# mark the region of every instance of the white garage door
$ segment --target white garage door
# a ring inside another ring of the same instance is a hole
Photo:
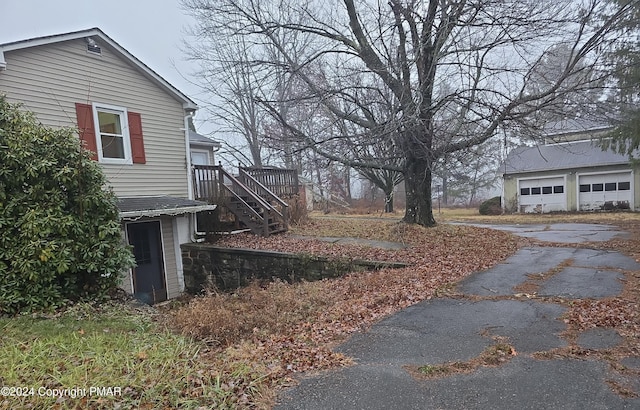
[[[594,175],[579,175],[579,209],[583,211],[606,209],[629,209],[632,200],[631,181],[631,172],[625,172],[623,173],[617,173]]]
[[[519,208],[520,212],[533,213],[543,213],[557,211],[566,211],[566,190],[564,177],[552,177],[547,178],[519,180]]]

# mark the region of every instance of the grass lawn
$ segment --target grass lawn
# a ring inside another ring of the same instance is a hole
[[[229,394],[220,389],[207,367],[198,357],[202,344],[162,329],[153,319],[152,311],[148,308],[140,309],[120,303],[109,303],[99,307],[83,304],[76,305],[59,315],[42,316],[34,315],[0,319],[0,370],[0,385],[5,387],[0,398],[0,408],[7,409],[29,408],[42,409],[56,408],[65,409],[106,408],[135,409],[194,408],[201,406],[224,406]]]
[[[356,273],[341,278],[311,283],[289,284],[278,282],[262,287],[255,285],[230,293],[213,292],[157,310],[116,301],[96,307],[84,304],[73,306],[62,313],[0,318],[0,385],[15,388],[0,397],[0,409],[31,408],[83,409],[88,408],[130,409],[271,408],[279,388],[292,384],[297,373],[323,370],[350,365],[351,359],[335,352],[331,349],[351,334],[365,329],[383,317],[423,300],[448,295],[456,282],[475,271],[491,267],[528,243],[505,232],[473,227],[442,224],[429,229],[397,223],[402,214],[369,216],[365,221],[351,216],[320,215],[293,229],[291,233],[322,236],[348,236],[404,242],[409,248],[402,250],[384,250],[293,238],[289,235],[260,238],[250,235],[240,235],[222,240],[225,245],[289,251],[299,249],[320,254],[402,261],[412,264],[410,268]],[[443,209],[436,217],[439,222],[458,221],[501,223],[537,223],[570,222],[614,223],[634,232],[632,239],[601,244],[603,248],[619,250],[640,259],[640,214],[539,215],[486,217],[477,215],[477,211]],[[640,295],[634,292],[624,294],[636,306]],[[640,328],[640,319],[634,315],[632,332]],[[588,314],[578,310],[580,321],[590,320]]]

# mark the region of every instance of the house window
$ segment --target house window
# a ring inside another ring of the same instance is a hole
[[[564,193],[564,186],[562,185],[558,186],[554,186],[553,189],[553,193],[558,194]]]
[[[591,191],[591,187],[590,184],[580,184],[579,191],[582,192],[589,192]]]
[[[605,191],[616,191],[616,186],[618,185],[614,182],[615,183],[605,183]]]
[[[618,190],[623,191],[631,190],[630,189],[630,182],[619,182],[618,185]]]
[[[94,120],[96,127],[96,141],[98,152],[98,157],[101,162],[110,163],[131,164],[131,146],[127,116],[127,112],[125,108],[105,105],[93,104],[94,116]]]
[[[528,188],[521,188],[520,190],[520,194],[523,195],[530,195],[530,189]]]
[[[531,194],[533,195],[540,194],[541,192],[541,188],[539,187],[532,187],[531,190]]]
[[[592,191],[595,192],[602,192],[604,189],[604,187],[602,183],[598,183],[600,184],[592,184]]]
[[[192,149],[191,152],[191,161],[193,165],[211,165],[210,157],[208,152],[206,151],[196,150]]]
[[[552,187],[550,186],[544,186],[546,187],[542,187],[542,193],[545,194],[551,194],[552,192]]]

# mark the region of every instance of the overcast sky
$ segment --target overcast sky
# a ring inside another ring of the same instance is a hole
[[[181,43],[185,37],[184,31],[192,21],[180,8],[178,0],[109,0],[108,2],[95,0],[0,0],[0,43],[4,43],[36,37],[63,33],[97,27],[173,85],[198,102],[198,88],[181,77],[187,77],[194,70],[181,51]]]

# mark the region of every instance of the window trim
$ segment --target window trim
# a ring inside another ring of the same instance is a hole
[[[207,164],[205,165],[214,165],[212,161],[212,158],[209,150],[205,149],[194,148],[190,148],[191,160],[193,165],[193,154],[205,154],[207,158]]]
[[[130,133],[129,132],[128,113],[126,108],[112,105],[93,102],[92,106],[97,153],[99,162],[107,164],[124,164],[129,165],[133,164]],[[123,149],[125,158],[109,158],[103,156],[102,141],[98,111],[109,112],[114,113],[120,116],[123,139]]]

